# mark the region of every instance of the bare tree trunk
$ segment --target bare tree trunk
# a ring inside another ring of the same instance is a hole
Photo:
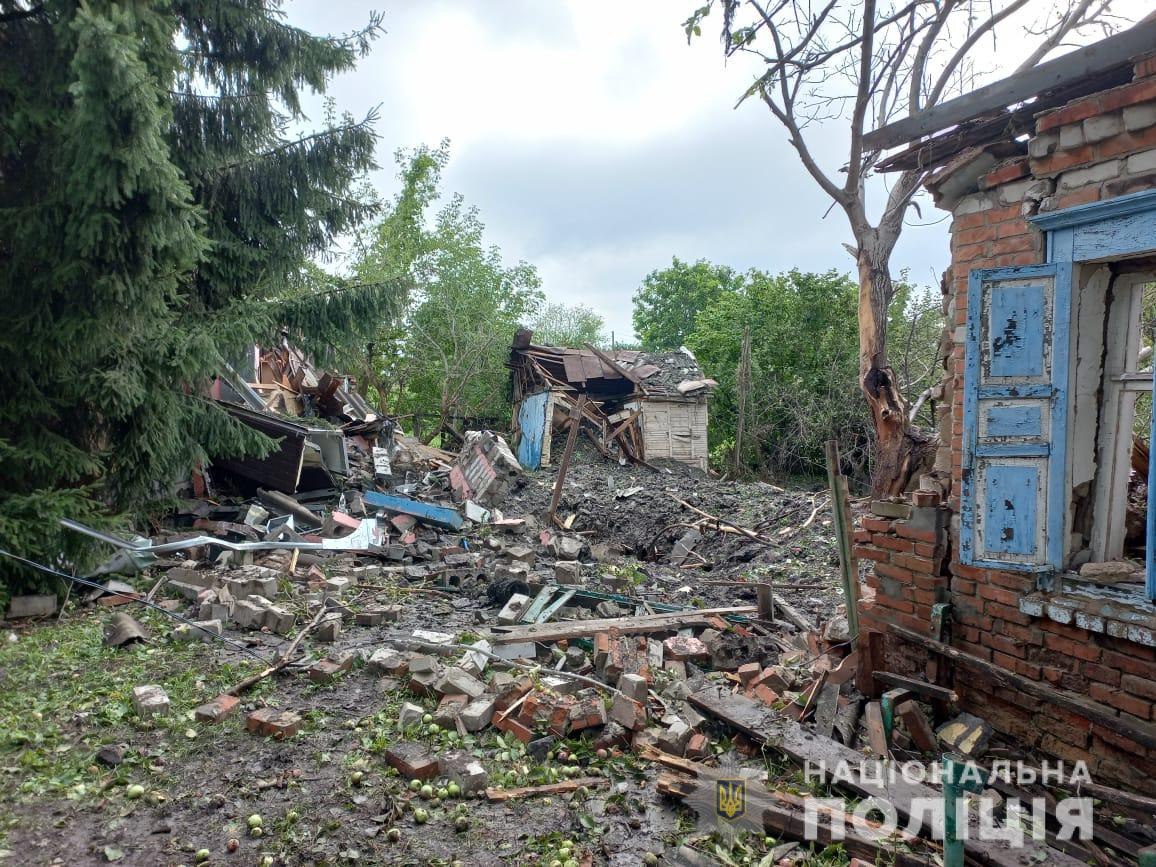
[[[927,468],[934,457],[935,441],[909,421],[908,403],[901,391],[886,352],[888,307],[893,294],[893,284],[889,269],[890,243],[879,244],[877,231],[871,230],[872,239],[860,244],[857,259],[860,288],[858,316],[860,344],[860,385],[871,411],[876,437],[875,462],[872,485],[875,496],[898,495],[909,489],[919,474]]]

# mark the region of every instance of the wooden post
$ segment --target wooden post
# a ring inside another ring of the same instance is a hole
[[[749,326],[744,326],[741,347],[740,359],[737,372],[737,395],[738,401],[736,430],[733,459],[734,472],[736,476],[744,472],[743,451],[746,422],[746,414],[747,406],[750,400],[751,374],[750,341],[750,331]]]
[[[839,550],[840,569],[843,586],[850,635],[854,640],[859,634],[858,612],[859,594],[858,564],[853,554],[851,520],[846,478],[841,472],[838,446],[836,440],[828,440],[825,447],[830,491],[832,500],[832,512]]]
[[[562,489],[576,443],[587,396],[583,392],[572,406],[568,422],[569,426],[568,436],[562,459],[560,463],[547,516],[547,526],[553,526],[556,520],[555,513],[560,501]]]
[[[769,622],[775,620],[775,609],[773,589],[771,584],[767,583],[758,583],[756,587],[758,614],[759,619],[764,620]]]

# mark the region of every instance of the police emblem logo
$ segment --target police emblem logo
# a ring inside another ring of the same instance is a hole
[[[718,779],[716,783],[716,813],[720,818],[733,821],[742,817],[745,813],[746,805],[745,781],[741,779]]]

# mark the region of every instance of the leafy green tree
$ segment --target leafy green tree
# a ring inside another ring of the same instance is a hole
[[[676,349],[683,346],[694,329],[696,318],[700,312],[710,307],[722,294],[736,290],[742,284],[742,277],[727,267],[714,265],[702,259],[690,265],[675,257],[669,267],[653,271],[647,276],[634,296],[633,325],[643,349],[657,351]]]
[[[604,319],[591,308],[584,305],[569,305],[553,303],[544,306],[533,321],[534,340],[537,344],[551,346],[580,347],[589,343],[601,348],[604,343]]]
[[[376,281],[400,277],[411,286],[404,314],[381,330],[375,340],[374,363],[380,372],[379,381],[392,409],[400,415],[436,413],[439,420],[432,434],[456,418],[507,415],[505,362],[518,324],[534,316],[543,301],[536,269],[525,263],[505,266],[499,248],[484,245],[484,227],[475,208],[467,206],[460,195],[453,195],[437,214],[431,227],[426,225],[426,215],[439,196],[441,172],[449,156],[445,142],[436,150],[423,147],[409,153],[399,152],[402,188],[365,244],[353,269],[360,280]]]
[[[824,466],[824,441],[838,435],[850,461],[865,468],[870,440],[870,421],[857,398],[856,283],[835,271],[819,274],[792,271],[775,277],[753,269],[745,275],[741,287],[725,292],[699,314],[688,344],[707,373],[720,383],[712,399],[710,418],[712,442],[734,445],[738,401],[737,384],[743,326],[751,328],[751,382],[742,463],[755,473],[820,475]]]
[[[0,391],[0,537],[5,547],[36,559],[83,567],[84,540],[57,527],[61,515],[92,521],[111,513],[140,512],[194,466],[219,454],[266,450],[272,443],[235,423],[202,394],[223,363],[253,341],[273,338],[283,326],[305,349],[322,350],[391,311],[395,293],[383,286],[351,286],[332,280],[317,288],[308,262],[367,217],[367,208],[350,194],[354,181],[373,165],[372,119],[341,118],[294,140],[285,131],[305,125],[300,103],[301,89],[323,90],[330,76],[351,68],[380,28],[375,18],[364,31],[347,38],[318,37],[284,23],[275,0],[223,3],[212,0],[146,0],[136,3],[0,0]],[[0,578],[13,589],[30,575],[3,559]]]

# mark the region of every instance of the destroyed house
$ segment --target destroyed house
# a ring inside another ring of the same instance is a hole
[[[879,165],[880,170],[931,169],[927,186],[939,207],[951,213],[951,266],[945,277],[944,379],[936,466],[907,500],[876,502],[857,532],[855,553],[872,566],[861,607],[860,688],[879,696],[880,672],[924,678],[955,691],[963,707],[1029,746],[1068,762],[1086,760],[1093,780],[1156,792],[1156,469],[1151,464],[1154,320],[1156,316],[1156,53],[1156,19],[868,134],[867,147],[892,151]]]
[[[519,462],[528,470],[548,465],[553,457],[552,440],[572,416],[580,419],[580,427],[605,456],[621,456],[636,462],[670,458],[706,470],[708,458],[708,398],[716,382],[705,377],[690,351],[646,352],[630,350],[602,351],[592,346],[583,349],[533,345],[531,331],[519,331],[511,352],[515,435]]]

